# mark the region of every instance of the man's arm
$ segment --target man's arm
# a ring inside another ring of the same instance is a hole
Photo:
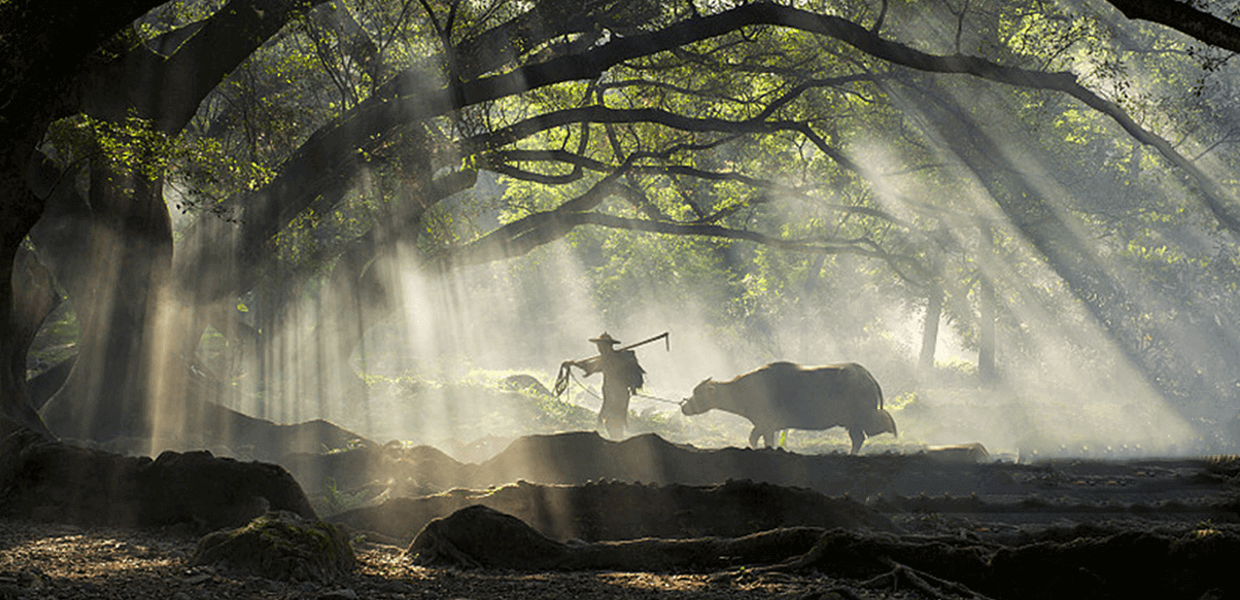
[[[571,361],[570,364],[581,369],[587,377],[602,370],[602,356],[596,356],[591,358],[582,360]]]

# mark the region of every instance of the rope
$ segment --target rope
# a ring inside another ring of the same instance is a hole
[[[671,400],[639,392],[632,395],[646,399],[670,404],[681,405],[684,401]],[[602,400],[602,397],[586,386],[579,380],[575,373],[568,371],[569,378],[586,392],[597,399]]]
[[[602,401],[602,397],[586,386],[578,379],[575,373],[568,371],[569,375],[573,382],[579,386],[585,391],[592,396]]]
[[[685,402],[681,400],[673,400],[659,397],[642,393],[636,393],[633,395],[640,397],[650,400],[670,404],[681,405]]]

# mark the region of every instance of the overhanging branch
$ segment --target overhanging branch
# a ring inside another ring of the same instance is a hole
[[[190,266],[221,263],[211,257],[231,255],[233,262],[244,262],[312,199],[303,197],[309,187],[297,181],[322,179],[327,173],[356,174],[355,150],[400,125],[445,115],[461,108],[513,96],[562,82],[594,80],[616,65],[758,25],[786,27],[835,39],[891,64],[925,72],[963,74],[1020,87],[1065,93],[1117,122],[1133,139],[1155,147],[1162,155],[1196,181],[1210,210],[1224,227],[1240,233],[1240,219],[1233,214],[1232,200],[1205,174],[1166,141],[1138,125],[1121,108],[1080,85],[1073,73],[1049,73],[1004,66],[976,57],[960,55],[932,55],[881,37],[874,32],[846,19],[765,3],[750,3],[713,15],[689,19],[650,33],[617,37],[582,51],[445,88],[425,71],[409,72],[384,85],[383,91],[362,102],[353,112],[312,135],[306,145],[320,152],[299,152],[289,159],[292,170],[282,172],[247,208],[241,219],[247,231],[223,232],[211,240],[231,239],[227,246],[190,262]],[[731,124],[739,134],[759,127]],[[813,139],[812,129],[800,122],[801,131]],[[667,118],[669,123],[687,123],[686,117]],[[202,270],[190,268],[183,272],[196,273]]]
[[[559,162],[601,173],[611,173],[616,167],[600,161],[563,150],[529,150],[515,149],[498,151],[490,159],[480,162],[479,166],[521,179],[538,181],[567,176],[553,176],[517,170],[504,166],[504,161],[525,162]],[[710,181],[732,181],[755,188],[803,198],[810,198],[804,189],[754,177],[733,171],[710,171],[686,165],[652,165],[634,164],[627,168],[634,174],[659,175],[670,177],[686,177]],[[912,225],[883,210],[862,206],[831,204],[819,204],[827,208],[842,212],[850,212],[879,218],[905,228]],[[716,222],[718,218],[704,218],[696,222]],[[578,173],[571,181],[579,180],[583,175]]]
[[[578,226],[589,225],[629,231],[752,242],[782,250],[818,254],[849,254],[884,260],[900,277],[919,284],[925,278],[909,276],[907,269],[920,272],[921,266],[915,258],[889,253],[869,237],[843,238],[821,236],[798,239],[780,238],[749,230],[740,230],[709,223],[683,223],[630,218],[593,212],[566,212],[550,211],[529,216],[499,229],[470,244],[447,250],[438,257],[441,269],[477,264],[521,256],[542,245],[561,239]]]
[[[1107,0],[1129,19],[1144,20],[1166,26],[1188,35],[1204,43],[1235,52],[1240,52],[1240,27],[1194,7],[1190,3],[1176,0]]]

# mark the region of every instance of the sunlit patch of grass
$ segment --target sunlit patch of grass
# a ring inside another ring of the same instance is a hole
[[[347,492],[341,489],[334,478],[327,478],[324,484],[323,491],[314,499],[318,502],[313,502],[316,512],[323,514],[333,514],[345,511],[360,505],[364,500],[367,494],[366,490]]]
[[[917,402],[920,394],[916,391],[910,391],[890,398],[885,398],[883,403],[886,410],[891,411],[901,410]]]
[[[1192,536],[1199,539],[1217,535],[1221,533],[1215,526],[1211,518],[1197,522],[1195,529],[1191,533]]]

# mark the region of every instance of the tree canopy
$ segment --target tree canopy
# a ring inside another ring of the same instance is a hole
[[[860,337],[911,337],[890,323],[898,314],[917,321],[922,364],[933,365],[940,314],[978,358],[977,373],[989,382],[1053,375],[1062,347],[1111,374],[1130,372],[1207,430],[1234,414],[1240,344],[1236,235],[1240,232],[1231,61],[1235,28],[1221,5],[1090,0],[974,3],[958,0],[826,0],[785,2],[502,0],[234,0],[103,4],[79,17],[56,13],[56,2],[0,4],[7,61],[0,135],[10,141],[3,165],[4,264],[15,276],[0,298],[14,307],[4,329],[4,415],[33,427],[35,406],[56,435],[103,438],[131,434],[175,436],[201,400],[219,400],[225,391],[194,388],[211,334],[227,344],[224,380],[247,378],[256,416],[289,416],[275,407],[294,398],[364,403],[365,391],[351,364],[378,327],[423,309],[408,275],[441,280],[483,265],[510,264],[519,314],[549,329],[570,277],[583,277],[604,324],[639,318],[655,304],[690,307],[712,332],[769,358],[816,357],[814,337],[856,353]],[[47,394],[28,392],[29,350],[64,294],[77,319],[76,358]],[[557,279],[529,265],[569,247],[580,270]]]

